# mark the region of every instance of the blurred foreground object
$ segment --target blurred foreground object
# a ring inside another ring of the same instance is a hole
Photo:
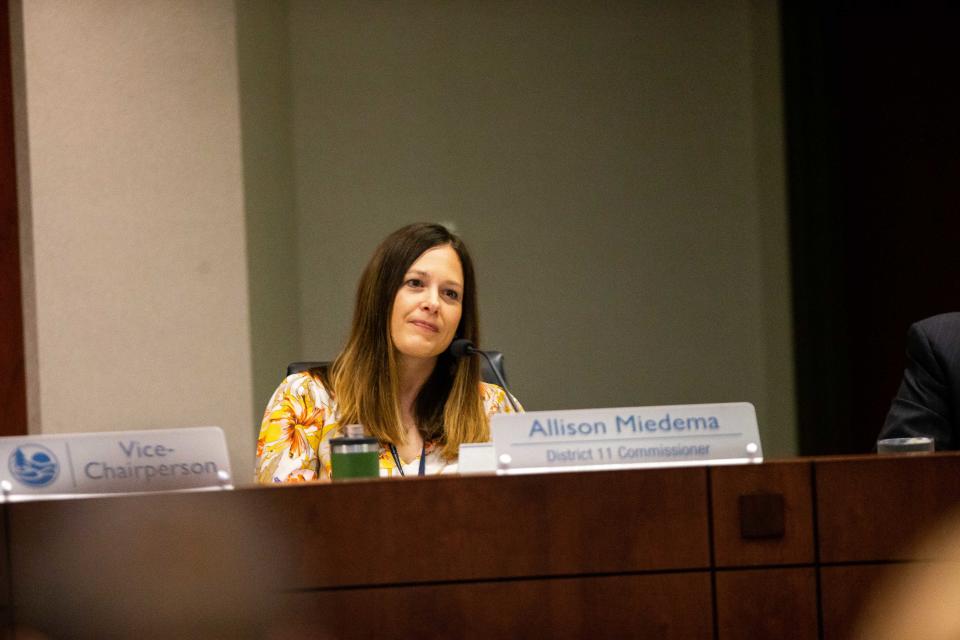
[[[943,524],[921,539],[913,556],[921,560],[898,566],[888,572],[867,604],[853,637],[875,640],[904,640],[922,638],[926,640],[953,639],[960,638],[960,514],[959,509]]]

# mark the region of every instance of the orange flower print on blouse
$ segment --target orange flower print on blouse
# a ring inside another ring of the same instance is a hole
[[[262,483],[298,482],[330,479],[331,465],[329,439],[337,434],[339,427],[335,403],[321,382],[307,372],[291,375],[282,382],[271,399],[264,414],[257,445],[256,478]],[[496,413],[509,413],[513,411],[508,402],[504,390],[496,385],[481,383],[481,396],[487,418]],[[429,443],[426,449],[426,472],[430,474],[456,472],[456,462],[443,459],[438,448]],[[391,454],[387,448],[381,447],[380,468],[382,477],[400,475]]]
[[[323,435],[337,425],[325,425],[329,412],[328,407],[329,397],[319,397],[316,386],[305,383],[310,378],[303,376],[291,376],[282,383],[273,396],[265,413],[257,445],[257,477],[260,482],[273,482],[276,477],[285,477],[288,482],[315,480],[319,475],[317,452],[319,441]]]

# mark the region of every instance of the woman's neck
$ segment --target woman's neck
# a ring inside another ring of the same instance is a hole
[[[426,359],[415,359],[400,355],[398,364],[399,382],[399,398],[402,415],[411,415],[414,402],[421,389],[432,373],[436,363],[436,358]]]
[[[405,442],[397,447],[398,452],[402,460],[407,461],[415,459],[421,452],[424,442],[419,432],[414,411],[414,403],[421,389],[432,373],[437,359],[414,359],[400,355],[398,364],[399,382],[399,397],[402,426],[404,430]]]

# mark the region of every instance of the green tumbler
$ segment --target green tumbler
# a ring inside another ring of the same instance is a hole
[[[350,425],[346,428],[347,436],[330,439],[332,471],[332,480],[337,481],[364,478],[378,478],[380,474],[379,463],[379,442],[374,438],[362,435],[362,426],[358,430],[355,425]]]

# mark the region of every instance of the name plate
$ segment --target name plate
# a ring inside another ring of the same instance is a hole
[[[752,403],[730,403],[531,412],[519,414],[495,414],[491,421],[492,438],[498,473],[512,474],[605,469],[758,463],[763,459],[755,411]]]
[[[5,437],[0,439],[0,484],[7,499],[20,500],[101,494],[211,488],[232,488],[228,452],[223,431],[218,426],[175,429]]]

